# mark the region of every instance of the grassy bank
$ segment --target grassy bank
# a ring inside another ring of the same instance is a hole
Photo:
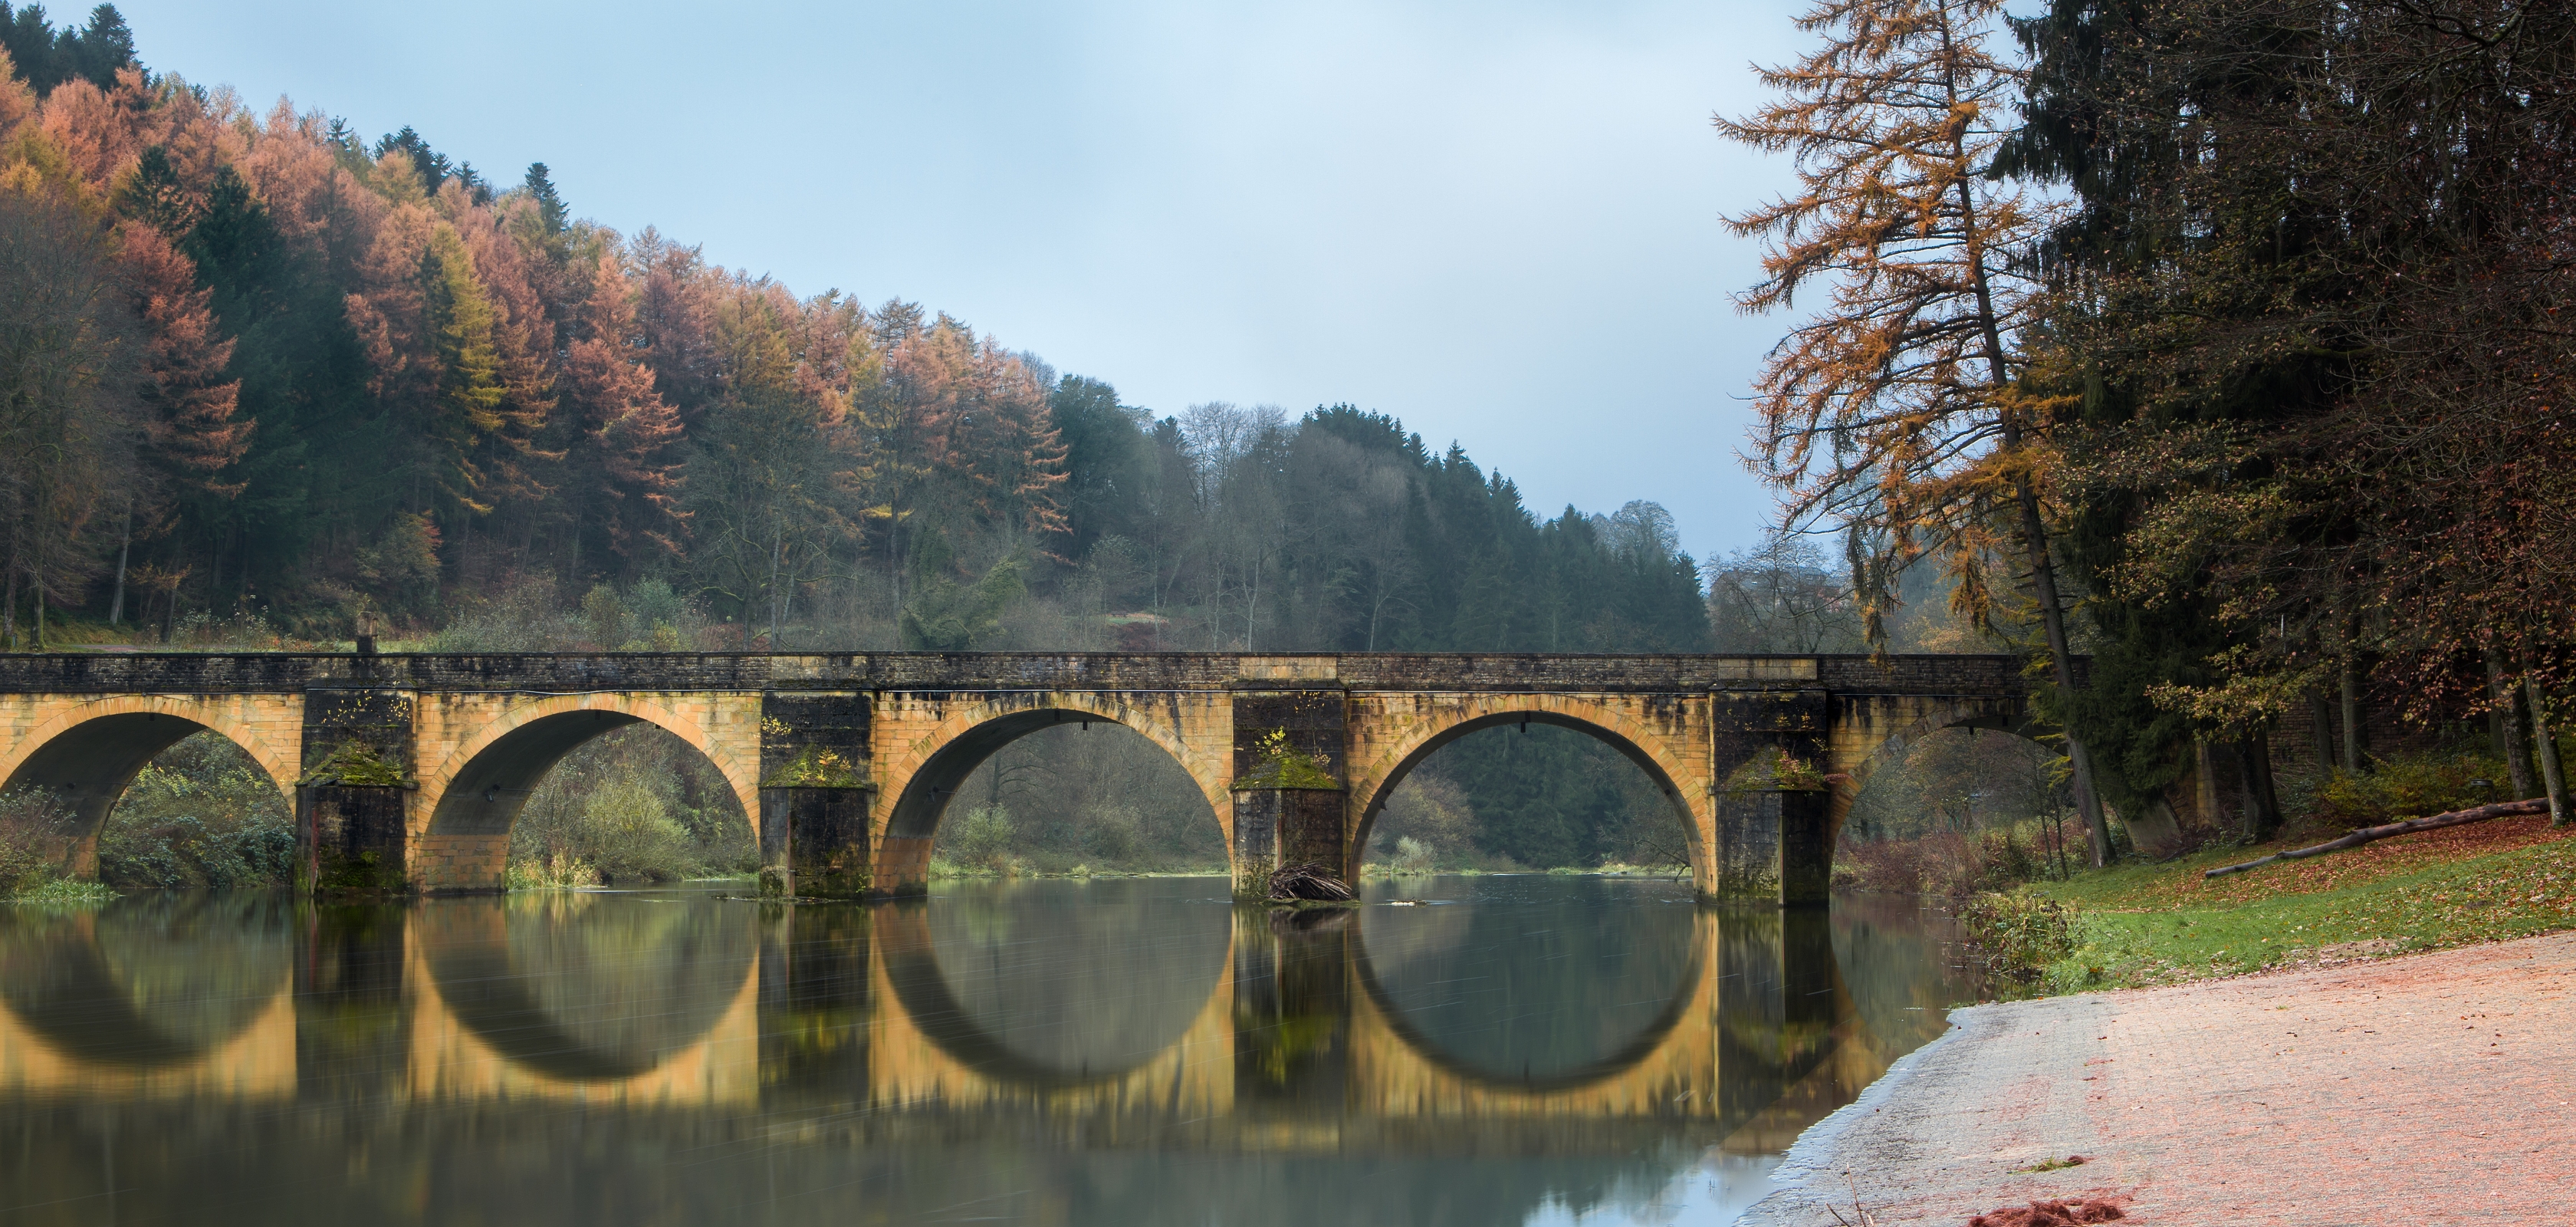
[[[2552,829],[2539,817],[2425,833],[2204,882],[2201,871],[2281,850],[2288,845],[2214,850],[2162,865],[2123,865],[2023,888],[2025,893],[2071,905],[2074,910],[2072,953],[2047,964],[2035,991],[2056,993],[2174,983],[2268,970],[2308,967],[2576,929],[2576,827]]]

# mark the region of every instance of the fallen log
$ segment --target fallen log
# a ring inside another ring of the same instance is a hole
[[[2393,836],[2514,816],[2530,815],[2548,812],[2549,803],[2546,797],[2497,803],[2384,825],[2358,829],[2338,839],[2310,847],[2282,852],[2241,863],[2204,871],[2204,880],[2248,870],[2279,861],[2301,859],[2361,845]]]

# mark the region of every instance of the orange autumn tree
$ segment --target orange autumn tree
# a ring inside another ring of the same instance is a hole
[[[1936,553],[1947,561],[1959,613],[1988,618],[1995,560],[2015,558],[2041,620],[2058,688],[2071,692],[2074,678],[2043,508],[2048,402],[2019,393],[2015,339],[2031,318],[2040,289],[2016,260],[2038,235],[2044,210],[2020,186],[1987,174],[2010,129],[2019,75],[1988,50],[2002,30],[1998,0],[1824,0],[1797,20],[1824,43],[1791,66],[1755,69],[1778,98],[1745,119],[1716,118],[1721,132],[1758,150],[1792,154],[1802,190],[1727,220],[1736,234],[1766,239],[1765,280],[1736,298],[1748,314],[1788,308],[1813,284],[1827,302],[1770,351],[1756,387],[1759,422],[1750,466],[1784,492],[1791,526],[1833,525],[1845,533],[1866,625],[1875,643],[1899,572]],[[2097,864],[2109,841],[2085,749],[2070,732],[2065,743]]]
[[[572,462],[575,473],[564,494],[573,504],[571,557],[579,564],[583,529],[596,523],[611,550],[621,558],[679,556],[685,514],[679,509],[681,423],[676,410],[655,390],[653,370],[643,360],[630,284],[613,252],[603,251],[590,263],[591,289],[578,314],[580,336],[567,345],[562,363],[562,393],[586,444]]]
[[[171,497],[228,500],[239,495],[245,486],[231,470],[248,449],[255,422],[236,416],[240,382],[225,375],[235,342],[221,334],[211,308],[211,291],[198,287],[196,266],[147,223],[128,221],[118,232],[131,303],[146,332],[149,377],[142,390],[145,448],[161,475],[161,482],[130,481],[122,518],[109,616],[111,625],[123,622],[127,576],[142,489],[160,483]],[[147,522],[159,514],[146,505]]]

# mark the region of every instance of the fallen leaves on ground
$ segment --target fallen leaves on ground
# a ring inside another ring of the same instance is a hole
[[[1967,1227],[2075,1227],[2119,1220],[2126,1217],[2113,1202],[2094,1199],[2066,1200],[2034,1201],[2023,1207],[2007,1207],[1976,1216],[1968,1221]]]

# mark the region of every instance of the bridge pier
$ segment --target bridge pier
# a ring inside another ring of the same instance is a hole
[[[1831,850],[1827,840],[1829,794],[1822,791],[1773,788],[1740,788],[1719,796],[1714,902],[1820,907],[1830,901]]]
[[[1347,881],[1356,876],[1356,854],[1350,849],[1347,780],[1348,703],[1337,682],[1296,689],[1240,690],[1233,694],[1232,874],[1234,895],[1240,900],[1266,899],[1270,874],[1285,867],[1312,863]]]
[[[303,774],[295,788],[301,883],[304,890],[334,898],[374,898],[400,894],[410,887],[413,867],[408,812],[418,789],[415,761],[415,695],[400,690],[313,690],[305,695],[302,756]],[[499,853],[506,858],[506,835]]]
[[[880,883],[875,870],[882,858],[872,857],[869,823],[874,790],[870,774],[871,709],[868,695],[856,692],[816,693],[767,693],[761,696],[759,833],[762,856],[759,892],[768,897],[859,898],[905,879]]]
[[[1716,804],[1712,901],[1790,906],[1822,905],[1830,902],[1832,842],[1832,793],[1825,766],[1830,700],[1824,689],[1786,688],[1722,691],[1712,694],[1716,765],[1732,768],[1713,786]]]

